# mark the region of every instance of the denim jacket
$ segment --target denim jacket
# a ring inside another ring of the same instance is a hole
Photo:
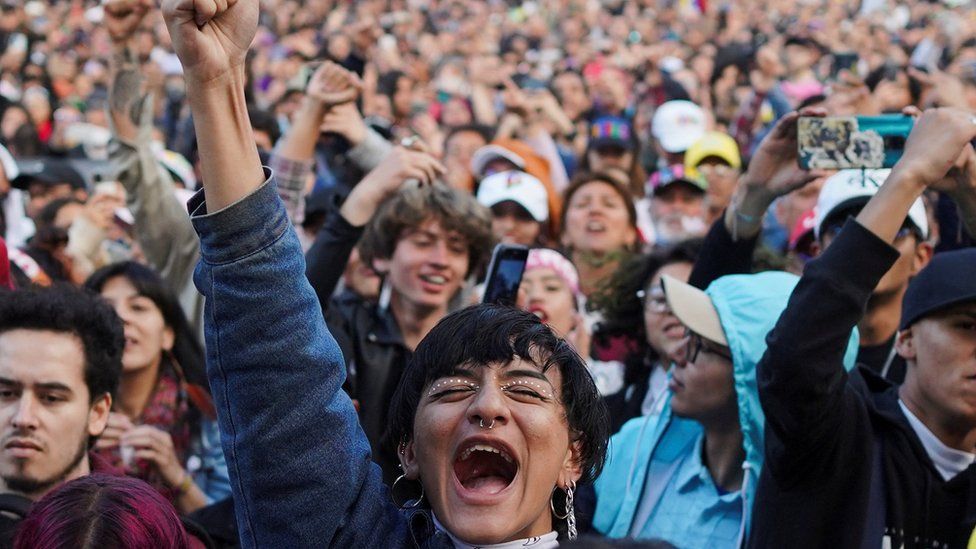
[[[346,374],[343,358],[325,324],[319,302],[305,275],[305,263],[300,244],[269,175],[269,180],[252,194],[218,212],[208,213],[202,191],[187,204],[201,242],[201,258],[194,275],[195,284],[206,298],[205,323],[207,370],[218,415],[221,442],[228,465],[242,547],[450,547],[449,537],[434,530],[425,510],[407,516],[392,503],[378,466],[371,462],[369,444],[358,422],[351,400],[341,389]]]

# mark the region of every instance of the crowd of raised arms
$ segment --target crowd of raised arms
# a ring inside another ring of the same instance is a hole
[[[976,2],[958,0],[0,0],[0,548],[427,548],[976,549]],[[494,299],[493,250],[526,254],[520,284],[509,277],[510,299]]]

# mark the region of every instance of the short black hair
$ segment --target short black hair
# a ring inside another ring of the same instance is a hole
[[[488,143],[491,141],[495,131],[490,126],[479,124],[465,124],[450,129],[444,140],[445,145],[457,134],[469,132],[478,134]]]
[[[115,397],[122,369],[122,356],[124,348],[123,322],[105,301],[90,293],[65,284],[44,288],[36,287],[13,291],[0,290],[0,334],[17,329],[52,331],[74,335],[81,340],[84,351],[84,377],[92,402],[106,394]]]
[[[437,379],[449,375],[465,365],[485,365],[510,362],[517,357],[530,360],[545,371],[554,366],[562,373],[561,395],[572,440],[580,444],[581,484],[594,481],[604,466],[610,432],[608,411],[582,358],[566,341],[558,337],[535,315],[515,308],[497,305],[482,304],[468,307],[444,317],[420,343],[404,371],[391,403],[386,443],[391,446],[412,439],[415,416],[424,388]]]

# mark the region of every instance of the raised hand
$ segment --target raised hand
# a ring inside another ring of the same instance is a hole
[[[966,110],[954,108],[939,108],[927,110],[918,117],[906,143],[904,154],[894,169],[907,173],[919,183],[928,186],[939,184],[954,166],[964,166],[966,159],[961,157],[972,148],[969,144],[976,135],[976,116]]]
[[[173,47],[182,63],[188,83],[206,84],[237,71],[243,71],[246,53],[256,33],[259,13],[259,0],[163,0],[162,11],[171,36]]]
[[[354,101],[362,90],[363,84],[358,75],[333,62],[325,61],[313,74],[306,88],[306,96],[329,107]]]
[[[105,27],[112,41],[117,44],[123,44],[129,40],[144,18],[153,6],[151,0],[110,0],[103,5]]]
[[[799,167],[797,145],[797,122],[800,117],[815,116],[825,116],[826,112],[822,109],[809,108],[799,112],[793,112],[783,116],[767,137],[763,140],[749,164],[748,170],[744,177],[745,184],[760,187],[772,198],[784,195],[802,186],[825,174],[816,170],[805,170]]]
[[[353,226],[362,226],[369,222],[381,202],[398,190],[403,183],[412,180],[430,184],[445,172],[443,165],[427,152],[421,143],[417,143],[411,148],[398,146],[354,188],[340,210],[341,215]]]

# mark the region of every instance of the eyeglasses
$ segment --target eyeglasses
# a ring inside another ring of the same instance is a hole
[[[641,290],[636,293],[637,297],[642,301],[643,307],[645,312],[660,314],[670,312],[670,308],[663,290],[658,287],[648,292]]]
[[[694,363],[703,349],[707,353],[716,355],[732,362],[733,358],[727,353],[706,345],[702,337],[697,333],[686,331],[687,342],[686,344],[685,355],[687,362]]]

